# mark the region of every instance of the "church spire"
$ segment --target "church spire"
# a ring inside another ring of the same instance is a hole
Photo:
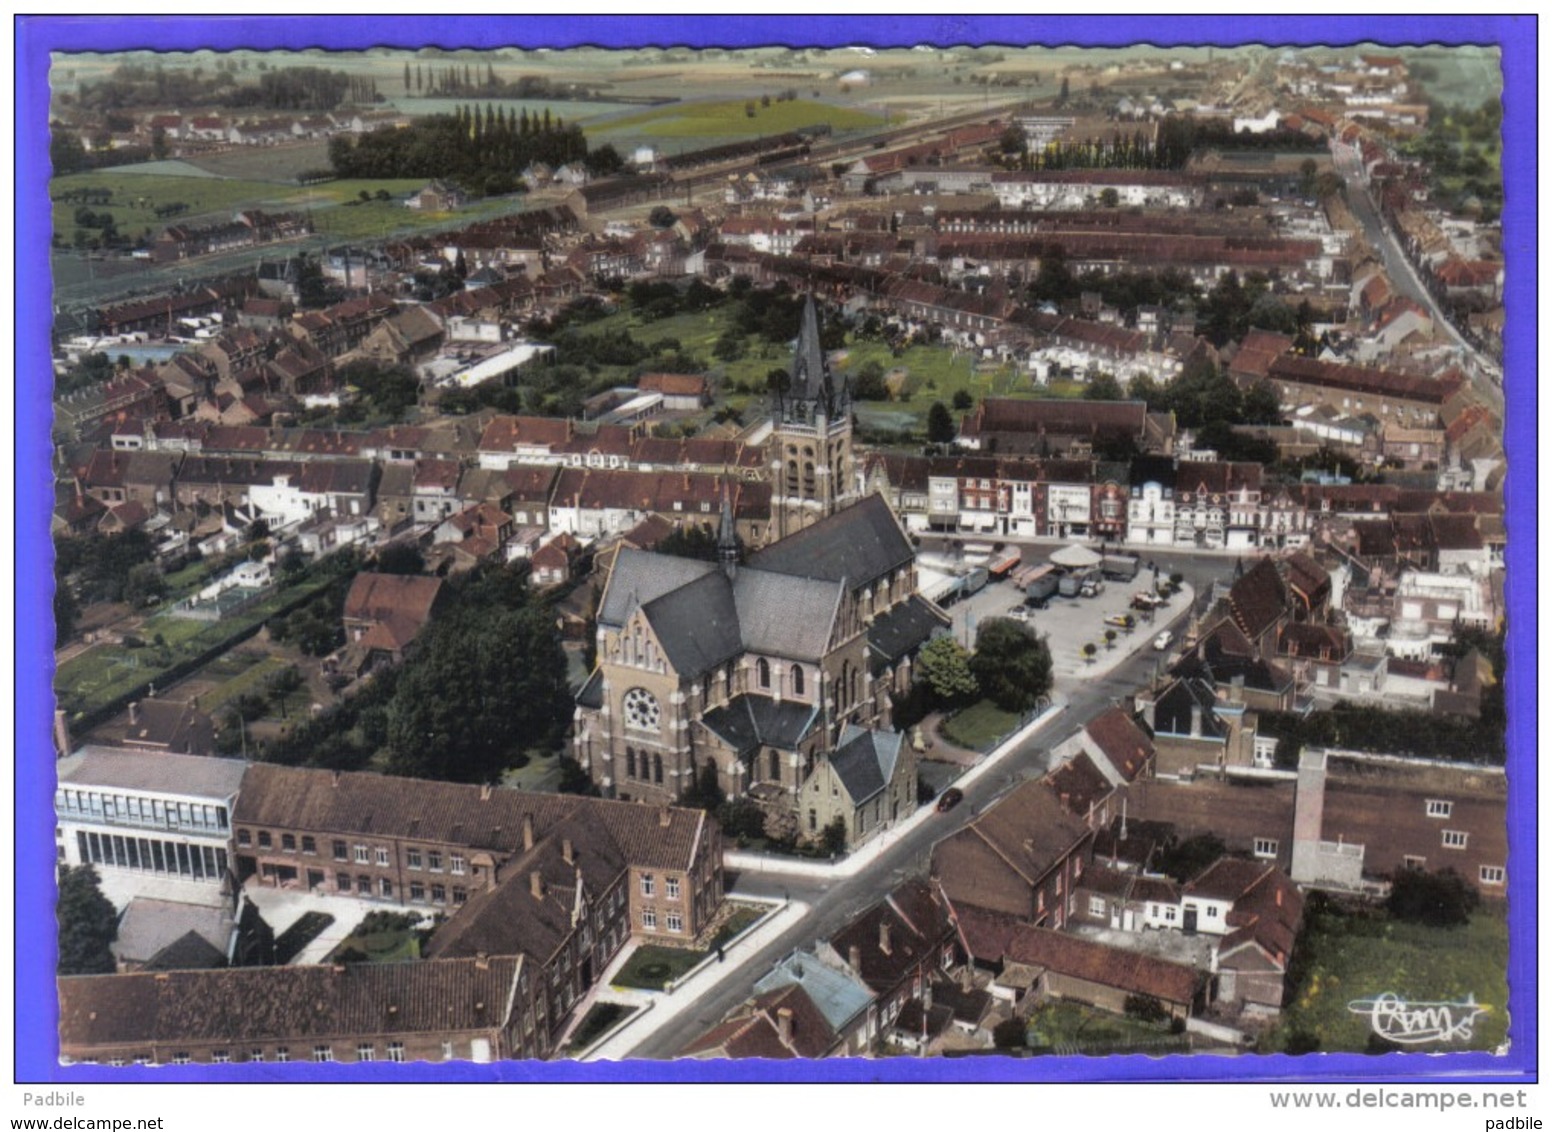
[[[736,532],[730,495],[725,478],[722,485],[722,499],[721,514],[717,544],[717,557],[729,579],[735,578],[740,557],[740,550]]]

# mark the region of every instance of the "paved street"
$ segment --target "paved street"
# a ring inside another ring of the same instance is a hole
[[[727,955],[732,971],[718,971],[706,987],[686,986],[677,991],[672,1009],[658,1008],[607,1046],[604,1057],[668,1058],[750,995],[754,983],[783,955],[829,936],[908,877],[926,873],[933,844],[960,829],[1015,785],[1050,770],[1050,750],[1092,717],[1134,691],[1150,677],[1163,655],[1151,650],[1152,635],[1167,624],[1180,636],[1191,598],[1182,593],[1146,632],[1139,630],[1127,651],[1118,645],[1116,654],[1060,676],[1056,684],[1059,709],[1044,725],[998,751],[958,781],[966,796],[959,806],[945,815],[929,810],[901,830],[888,833],[874,860],[852,876],[840,867],[827,876],[816,876],[814,864],[771,859],[763,866],[729,874],[730,894],[793,902],[776,924]],[[1178,570],[1202,601],[1215,580],[1232,578],[1234,555],[1169,552],[1156,560],[1163,577]],[[1000,582],[965,604],[971,612],[984,607],[987,616],[1004,613],[1017,592]],[[1057,598],[1051,604],[1067,603],[1069,617],[1095,620],[1094,600]],[[1128,594],[1140,586],[1119,587]]]

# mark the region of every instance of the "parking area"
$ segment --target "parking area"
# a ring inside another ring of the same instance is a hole
[[[1102,673],[1130,654],[1151,649],[1158,633],[1191,605],[1194,595],[1189,585],[1155,610],[1134,610],[1131,605],[1135,593],[1152,589],[1153,575],[1145,570],[1130,582],[1106,581],[1104,591],[1091,598],[1051,596],[1042,610],[1026,607],[1023,593],[1009,582],[995,582],[949,608],[956,638],[973,649],[977,626],[987,619],[1014,615],[1046,639],[1052,655],[1054,673],[1058,679]],[[1119,623],[1128,614],[1135,620],[1130,632]],[[1085,644],[1096,646],[1093,661],[1084,656]],[[1113,646],[1106,646],[1106,630],[1115,631]]]

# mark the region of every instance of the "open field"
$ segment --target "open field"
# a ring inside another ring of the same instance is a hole
[[[95,214],[111,213],[116,227],[126,235],[137,236],[147,228],[154,235],[171,223],[198,224],[230,219],[233,213],[249,206],[280,211],[294,206],[300,192],[294,185],[284,189],[274,184],[195,175],[191,176],[144,174],[131,171],[133,166],[60,176],[50,183],[54,231],[67,234],[76,227],[74,217],[78,204],[57,199],[61,194],[78,189],[108,189],[114,194],[107,205],[84,205]],[[157,217],[155,208],[175,203],[187,204],[187,211],[175,217]]]
[[[880,116],[864,111],[799,97],[793,100],[762,105],[756,99],[752,116],[747,112],[746,101],[736,100],[679,103],[608,121],[601,128],[611,134],[629,131],[647,133],[662,137],[749,136],[782,133],[808,126],[826,124],[837,130],[862,129],[884,124]]]
[[[1421,1052],[1497,1049],[1507,1038],[1507,980],[1508,934],[1505,905],[1485,902],[1466,927],[1434,928],[1398,921],[1379,911],[1330,914],[1299,938],[1308,954],[1296,964],[1309,963],[1308,975],[1263,1048],[1281,1050],[1288,1035],[1298,1030],[1319,1037],[1322,1051],[1364,1051],[1369,1041],[1370,1019],[1348,1009],[1349,1002],[1391,992],[1407,1002],[1462,1002],[1470,995],[1487,1011],[1476,1018],[1470,1040],[1413,1047]]]

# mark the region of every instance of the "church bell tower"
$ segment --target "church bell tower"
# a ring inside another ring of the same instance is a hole
[[[844,376],[838,383],[830,371],[820,340],[819,316],[811,294],[806,299],[789,378],[784,387],[773,390],[773,425],[769,453],[772,481],[772,519],[778,539],[798,531],[850,504],[856,499],[850,392]]]

